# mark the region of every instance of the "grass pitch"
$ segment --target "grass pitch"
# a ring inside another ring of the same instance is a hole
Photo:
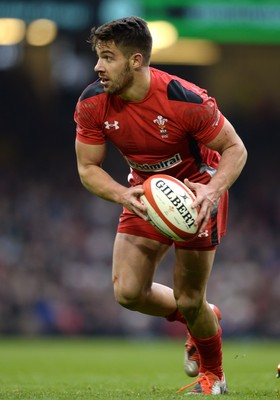
[[[153,340],[134,341],[126,340],[70,339],[2,339],[0,341],[0,399],[7,400],[21,399],[26,400],[32,399],[37,400],[127,400],[168,400],[185,398],[184,393],[176,395],[176,390],[193,381],[183,373],[183,341]],[[246,341],[236,342],[224,341],[224,366],[230,392],[226,397],[227,400],[235,399],[250,400],[262,399],[267,400],[280,400],[280,379],[275,378],[277,364],[280,362],[280,342],[264,342]],[[203,396],[204,400],[213,396]]]

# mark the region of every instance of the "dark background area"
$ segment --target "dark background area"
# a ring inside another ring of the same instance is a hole
[[[111,259],[113,243],[120,207],[91,196],[80,184],[77,172],[74,148],[75,128],[73,117],[76,102],[83,88],[96,78],[93,69],[96,60],[87,41],[91,26],[99,23],[99,18],[92,16],[92,24],[78,32],[60,31],[55,43],[44,47],[33,47],[24,42],[19,45],[18,61],[11,68],[0,68],[0,334],[43,335],[179,335],[183,334],[182,327],[159,319],[130,312],[115,304],[111,284]],[[248,162],[240,178],[230,190],[230,216],[227,235],[219,248],[208,291],[208,300],[218,304],[223,314],[222,325],[226,336],[254,336],[280,338],[280,242],[279,238],[280,216],[279,164],[280,84],[280,49],[278,44],[252,44],[218,43],[221,54],[219,62],[210,66],[188,65],[153,65],[207,88],[210,95],[216,98],[221,110],[232,123],[246,144],[249,155]],[[128,168],[116,149],[109,145],[107,159],[104,166],[117,180],[126,184]],[[173,257],[172,249],[157,272],[157,281],[172,285],[172,271]],[[0,58],[4,56],[4,48],[0,45]],[[93,2],[95,7],[99,7],[102,2]]]

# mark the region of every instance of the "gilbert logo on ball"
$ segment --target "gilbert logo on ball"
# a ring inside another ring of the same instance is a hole
[[[146,206],[148,216],[152,225],[162,233],[168,237],[175,240],[184,241],[192,239],[197,234],[198,226],[194,224],[198,214],[197,209],[190,207],[195,199],[194,193],[180,181],[177,179],[168,175],[162,174],[157,174],[148,178],[143,184],[144,194],[141,199]]]

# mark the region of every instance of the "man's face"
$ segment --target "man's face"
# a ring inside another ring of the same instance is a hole
[[[132,86],[133,80],[133,70],[131,69],[129,61],[124,55],[116,46],[113,41],[104,42],[102,41],[98,41],[95,49],[98,57],[97,63],[94,69],[98,74],[101,80],[101,83],[104,88],[104,91],[109,94],[119,95],[124,94],[126,90]]]

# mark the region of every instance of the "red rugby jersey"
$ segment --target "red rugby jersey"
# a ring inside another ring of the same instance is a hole
[[[109,95],[105,93],[102,86],[98,80],[87,87],[82,94],[78,101],[74,116],[77,126],[76,130],[77,140],[87,144],[103,144],[108,139],[118,148],[131,168],[129,179],[131,184],[140,184],[149,176],[156,173],[166,173],[182,180],[186,177],[191,181],[207,183],[216,170],[220,157],[218,153],[204,146],[209,142],[219,133],[223,125],[224,118],[218,109],[214,98],[209,97],[206,90],[200,88],[194,84],[180,78],[150,67],[151,73],[151,86],[146,96],[141,102],[124,101],[117,95]]]

